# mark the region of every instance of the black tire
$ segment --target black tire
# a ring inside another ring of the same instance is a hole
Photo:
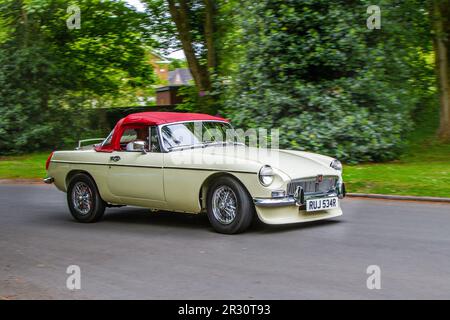
[[[217,232],[227,234],[233,234],[245,231],[250,225],[255,214],[255,208],[250,196],[244,187],[234,178],[228,176],[224,176],[216,179],[211,185],[208,190],[207,199],[207,212],[208,218],[212,226]],[[227,196],[226,199],[231,205],[231,206],[222,205],[222,209],[218,206],[212,203],[219,198],[222,193],[231,195],[231,201]],[[235,207],[234,218],[230,219],[232,215],[227,214],[231,211],[224,211],[231,208]],[[235,206],[232,206],[233,199],[235,199]]]
[[[101,198],[95,183],[91,177],[85,174],[80,173],[75,175],[70,181],[67,191],[67,201],[72,216],[79,222],[90,223],[99,221],[102,217],[105,211],[106,203]],[[73,198],[81,193],[74,190],[76,188],[81,191],[82,189],[85,202],[79,199],[75,202]]]

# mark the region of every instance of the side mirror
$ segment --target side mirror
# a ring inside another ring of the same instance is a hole
[[[143,141],[134,141],[133,144],[133,150],[136,151],[140,151],[144,154],[148,153],[147,152],[145,149],[145,142]]]

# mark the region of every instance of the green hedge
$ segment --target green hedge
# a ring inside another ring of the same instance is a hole
[[[0,142],[0,155],[29,153],[30,152],[53,149],[71,149],[76,146],[77,141],[83,139],[102,137],[106,137],[118,120],[132,113],[148,111],[169,111],[174,109],[170,107],[145,106],[141,107],[118,107],[91,109],[81,109],[77,110],[73,109],[55,108],[51,109],[47,114],[42,114],[42,121],[27,123],[26,118],[18,123],[17,115],[10,113],[5,109],[0,109],[0,133],[8,129],[10,139],[2,139]],[[12,128],[13,124],[20,124],[22,128],[18,127]],[[11,121],[13,118],[15,122]]]
[[[383,9],[382,30],[369,30],[366,25],[368,1],[344,1],[310,0],[298,1],[262,0],[257,2],[246,1],[239,13],[240,36],[236,39],[236,47],[245,49],[245,55],[239,59],[236,73],[224,79],[219,79],[217,92],[221,92],[222,112],[231,118],[236,126],[247,128],[280,128],[280,147],[324,153],[349,162],[382,161],[397,158],[402,150],[405,136],[415,127],[410,115],[433,96],[433,69],[422,50],[431,44],[424,39],[422,43],[414,42],[416,30],[410,16],[420,15],[420,6],[408,8],[408,16],[401,14],[403,8],[399,4],[395,6],[383,0],[379,4]]]

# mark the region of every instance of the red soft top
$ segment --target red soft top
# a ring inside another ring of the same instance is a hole
[[[123,120],[122,124],[134,124],[155,125],[164,124],[183,121],[189,121],[202,120],[206,121],[210,120],[227,121],[226,119],[220,117],[197,113],[190,113],[168,112],[143,112],[131,114],[122,119]]]
[[[96,147],[95,150],[101,152],[111,152],[115,150],[120,150],[120,138],[123,132],[126,128],[165,124],[187,121],[222,121],[229,122],[228,120],[220,117],[197,113],[162,112],[143,112],[131,114],[119,120],[114,128],[113,136],[111,140],[111,144]]]

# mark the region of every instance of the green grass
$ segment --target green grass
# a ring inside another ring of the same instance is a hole
[[[411,150],[402,156],[399,160],[385,163],[350,165],[344,167],[344,178],[346,182],[347,192],[358,193],[368,193],[385,194],[408,195],[443,197],[450,197],[450,143],[428,142],[423,142],[423,144],[417,145],[413,145]]]
[[[27,155],[17,156],[10,156],[0,157],[0,179],[20,179],[43,178],[46,176],[45,163],[50,152],[43,152],[39,153],[35,153]]]
[[[450,142],[440,142],[435,138],[439,122],[439,104],[430,100],[430,104],[418,113],[417,125],[409,136],[406,151],[397,161],[382,163],[375,163],[344,166],[344,178],[346,182],[347,191],[354,193],[365,193],[407,195],[443,197],[450,197]]]

